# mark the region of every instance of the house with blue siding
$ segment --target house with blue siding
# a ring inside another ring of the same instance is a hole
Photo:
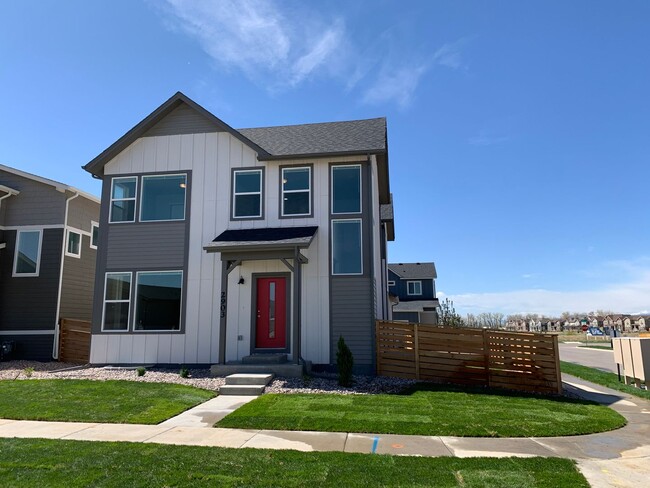
[[[0,165],[0,338],[4,359],[27,359],[48,361],[58,356],[59,318],[91,320],[97,246],[99,233],[99,198],[62,183],[25,172],[16,168]]]
[[[392,320],[408,321],[414,323],[420,323],[437,324],[439,303],[436,294],[435,280],[438,278],[434,262],[416,263],[400,263],[388,264],[388,278],[389,292],[394,298],[395,303],[392,307]]]
[[[382,118],[273,127],[234,129],[179,91],[83,168],[103,181],[100,240],[92,324],[91,364],[236,364],[271,355],[285,356],[291,364],[334,365],[337,341],[342,335],[353,352],[358,371],[374,371],[374,320],[389,318],[386,243],[394,237],[389,181],[386,120]]]

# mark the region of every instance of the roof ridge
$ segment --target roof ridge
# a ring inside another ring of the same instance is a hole
[[[365,122],[375,120],[386,120],[388,119],[384,116],[380,117],[375,117],[362,119],[344,120],[335,121],[319,122],[312,122],[300,124],[278,125],[273,126],[255,127],[236,128],[235,130],[240,131],[246,130],[267,129],[279,128],[302,127],[306,126],[327,125],[344,123],[359,122]]]

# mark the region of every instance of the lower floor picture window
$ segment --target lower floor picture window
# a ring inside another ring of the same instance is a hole
[[[180,330],[182,283],[182,271],[157,271],[155,272],[138,272],[136,279],[135,313],[134,330],[149,331],[169,331]]]
[[[362,274],[362,253],[361,230],[361,220],[357,219],[339,220],[332,221],[332,274]]]

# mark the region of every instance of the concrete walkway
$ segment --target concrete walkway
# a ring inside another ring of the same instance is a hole
[[[536,438],[470,438],[439,436],[420,436],[317,432],[304,432],[209,428],[216,421],[254,397],[220,396],[158,425],[113,424],[0,420],[0,437],[43,438],[106,441],[120,441],[241,448],[293,449],[303,451],[335,451],[400,455],[478,457],[528,457],[537,456],[570,458],[575,460],[593,488],[646,486],[650,472],[650,402],[564,375],[568,388],[588,399],[609,405],[628,419],[628,426],[611,432],[581,436]]]

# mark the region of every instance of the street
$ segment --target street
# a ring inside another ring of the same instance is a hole
[[[560,359],[563,361],[571,362],[616,373],[617,369],[612,350],[590,348],[586,347],[578,347],[583,344],[573,343],[559,343]]]

